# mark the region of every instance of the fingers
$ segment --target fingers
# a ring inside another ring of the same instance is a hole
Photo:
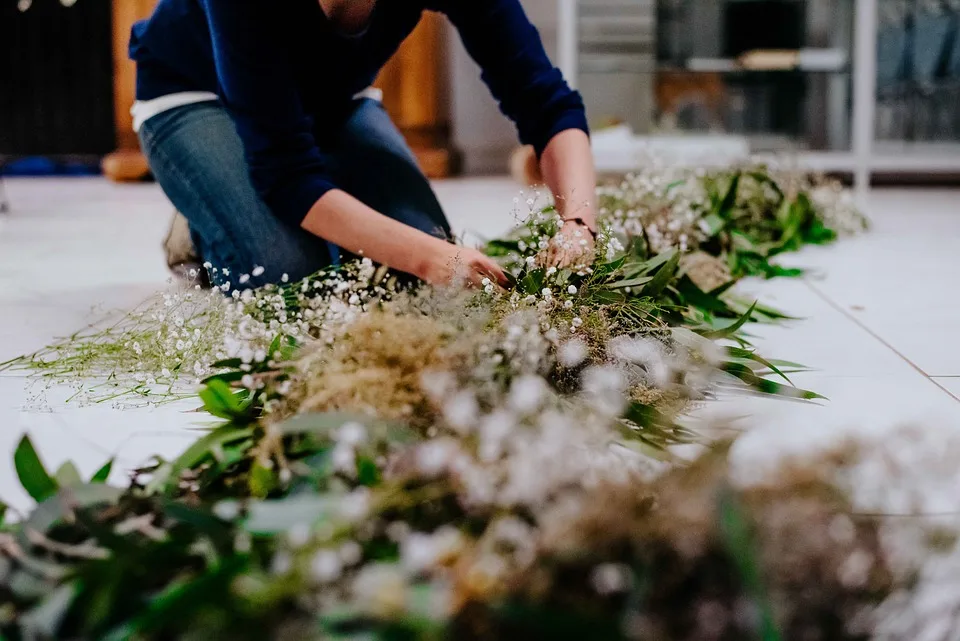
[[[541,252],[538,258],[538,262],[540,266],[545,268],[552,267],[563,268],[582,263],[592,263],[593,259],[594,247],[591,243],[585,246],[561,246],[551,243],[548,247]]]
[[[495,261],[488,257],[481,255],[477,262],[477,271],[482,274],[482,277],[486,277],[491,279],[501,287],[506,287],[510,284],[506,275],[502,269]]]

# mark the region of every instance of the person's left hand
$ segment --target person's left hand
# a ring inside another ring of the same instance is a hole
[[[582,223],[575,220],[567,220],[562,226],[558,233],[540,254],[539,259],[541,266],[562,268],[583,265],[589,265],[593,263],[595,258],[595,242],[592,232]]]

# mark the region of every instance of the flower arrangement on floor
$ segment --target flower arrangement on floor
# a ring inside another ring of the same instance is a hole
[[[606,276],[607,297],[621,296],[634,308],[643,298],[654,313],[665,314],[667,324],[685,323],[694,314],[721,327],[732,315],[744,315],[751,306],[731,290],[740,276],[799,275],[799,271],[772,265],[773,256],[809,243],[822,243],[866,227],[866,220],[852,205],[837,183],[758,166],[709,171],[659,165],[652,160],[646,170],[599,188],[603,240],[598,253],[606,271],[589,277],[596,282]],[[242,293],[234,290],[227,300],[219,293],[187,288],[161,292],[133,310],[112,315],[33,354],[0,363],[0,370],[27,371],[51,386],[73,385],[77,392],[72,401],[152,404],[192,396],[195,385],[215,371],[213,364],[240,350],[241,343],[254,350],[263,349],[280,333],[298,340],[323,331],[325,317],[314,308],[323,307],[326,291],[315,278],[302,284]],[[529,263],[555,227],[549,223],[552,210],[537,211],[536,197],[528,199],[532,214],[511,236],[487,243],[488,253],[501,259],[514,276],[528,276],[516,289],[529,298],[541,295],[540,280],[563,291],[585,277],[572,273],[547,274]],[[381,293],[365,291],[373,272],[369,265],[353,265],[336,285],[347,307],[366,306],[369,295],[379,300]],[[629,285],[644,268],[649,272],[659,267],[656,256],[670,257],[675,251],[681,258],[655,283]],[[777,311],[756,303],[748,319],[752,321],[773,321],[784,317]],[[45,402],[43,387],[34,402],[42,406]],[[225,275],[242,285],[245,275]],[[654,261],[643,266],[641,258]]]
[[[850,503],[835,477],[801,472],[749,487],[735,487],[716,448],[693,462],[677,460],[673,445],[706,442],[682,426],[681,411],[724,388],[815,399],[786,381],[787,365],[758,356],[740,332],[746,322],[778,319],[777,311],[738,300],[729,289],[740,273],[768,272],[742,256],[769,257],[804,242],[825,241],[828,205],[816,205],[805,187],[792,190],[755,169],[685,176],[687,188],[705,188],[706,198],[677,206],[669,216],[719,217],[724,223],[671,248],[636,211],[648,211],[634,177],[617,194],[606,190],[596,264],[567,270],[544,269],[535,257],[557,232],[557,215],[550,206],[534,214],[514,235],[488,244],[516,281],[509,290],[400,289],[387,272],[366,261],[297,282],[226,295],[189,290],[165,294],[146,308],[12,364],[52,374],[55,381],[90,375],[118,391],[153,399],[197,380],[204,409],[223,421],[176,459],[135,471],[126,490],[104,486],[110,463],[85,483],[70,464],[50,475],[26,438],[14,459],[24,487],[41,505],[0,537],[0,630],[12,638],[395,639],[640,639],[805,638],[813,630],[834,638],[863,638],[859,618],[905,583],[882,555],[875,522],[849,522]],[[695,250],[729,266],[731,276],[713,288],[691,275],[689,257]],[[800,546],[786,562],[780,558],[798,532],[818,541],[840,529],[836,544]],[[638,204],[611,210],[611,198]],[[667,201],[679,192],[655,187]],[[757,241],[745,251],[741,236]]]

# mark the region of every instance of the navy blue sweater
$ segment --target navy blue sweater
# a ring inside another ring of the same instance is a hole
[[[137,62],[137,99],[146,100],[181,91],[209,91],[217,94],[234,119],[245,149],[254,185],[275,215],[297,226],[320,197],[336,186],[330,176],[330,160],[324,150],[353,107],[352,97],[371,84],[379,71],[417,24],[424,10],[442,11],[457,29],[467,49],[483,70],[482,77],[505,114],[515,122],[522,142],[533,145],[539,155],[553,136],[566,129],[588,130],[582,100],[548,59],[537,32],[517,0],[378,0],[363,34],[343,36],[327,18],[317,0],[161,0],[151,18],[134,26],[130,46],[131,57]]]

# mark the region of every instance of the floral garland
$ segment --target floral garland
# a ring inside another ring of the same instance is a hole
[[[559,228],[553,208],[538,210],[515,234],[487,245],[516,281],[509,290],[404,289],[369,261],[293,283],[223,296],[190,290],[169,294],[118,322],[8,365],[69,376],[98,376],[118,390],[153,399],[157,389],[200,379],[203,408],[223,421],[179,457],[135,472],[124,490],[104,485],[111,463],[85,483],[69,464],[51,475],[26,437],[14,456],[20,478],[40,507],[0,536],[0,629],[15,638],[147,638],[462,639],[708,639],[747,635],[798,638],[832,624],[839,638],[851,638],[855,616],[884,601],[902,581],[879,551],[875,523],[855,524],[840,545],[804,547],[789,564],[778,559],[790,533],[818,536],[852,510],[835,477],[796,474],[763,487],[734,488],[722,455],[708,453],[690,466],[676,460],[673,445],[707,441],[682,426],[681,411],[723,388],[814,399],[785,380],[788,365],[756,355],[739,330],[748,322],[776,320],[780,313],[733,297],[732,278],[707,290],[690,277],[689,255],[710,251],[735,274],[766,266],[776,253],[827,239],[825,210],[805,191],[739,168],[724,174],[685,173],[686,189],[703,189],[707,196],[670,207],[682,224],[665,230],[702,229],[674,248],[641,211],[648,195],[672,199],[675,188],[605,190],[596,264],[568,270],[544,269],[535,257]],[[821,571],[842,565],[859,553],[871,555],[864,580]],[[755,198],[749,180],[779,189]],[[716,216],[724,224],[701,231]]]

